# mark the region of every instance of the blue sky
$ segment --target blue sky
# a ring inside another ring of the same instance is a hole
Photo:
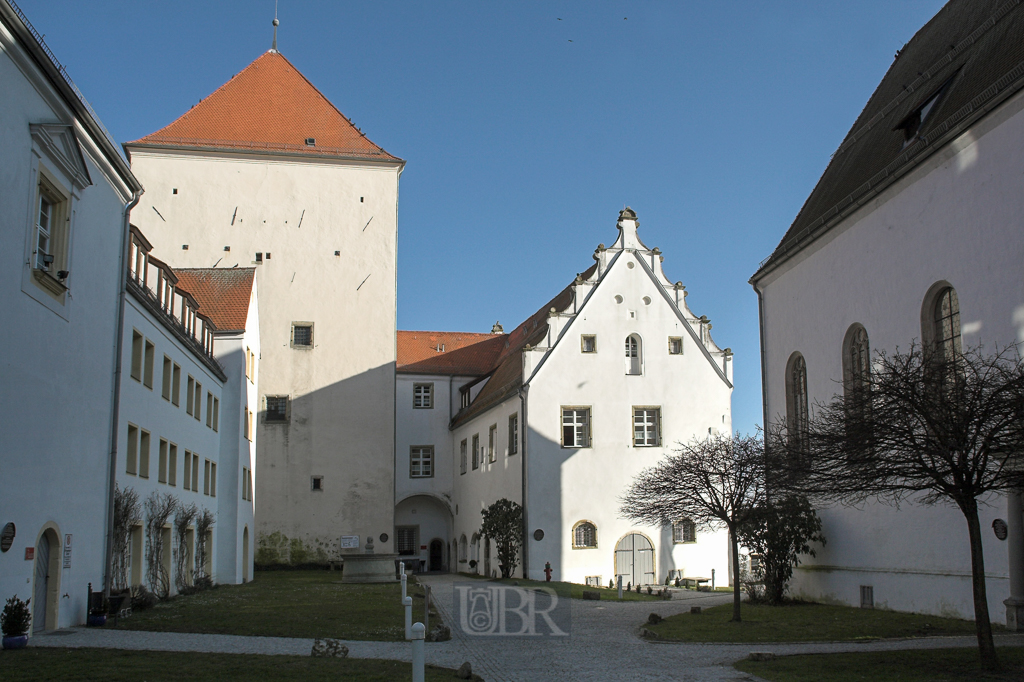
[[[638,212],[644,242],[662,248],[667,276],[687,285],[691,310],[712,320],[715,342],[735,350],[734,428],[746,432],[762,421],[756,297],[747,280],[777,244],[900,47],[943,6],[941,0],[718,2],[400,2],[385,0],[281,0],[279,50],[375,142],[407,161],[400,188],[398,328],[488,332],[496,319],[510,330],[590,265],[594,247],[614,240],[616,214],[626,203]],[[171,122],[270,47],[274,0],[189,1],[107,0],[17,0],[119,142],[136,139]]]

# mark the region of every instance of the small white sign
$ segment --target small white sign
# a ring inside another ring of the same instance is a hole
[[[63,568],[67,569],[71,568],[72,550],[72,534],[65,534],[63,549]]]
[[[341,536],[340,545],[342,549],[358,549],[360,545],[360,536]]]

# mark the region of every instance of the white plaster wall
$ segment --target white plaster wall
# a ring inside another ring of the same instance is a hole
[[[223,514],[223,510],[233,508],[235,503],[232,489],[221,485],[224,481],[220,432],[206,426],[206,395],[209,391],[221,402],[220,429],[231,426],[224,409],[224,384],[189,351],[128,293],[124,328],[117,466],[117,481],[120,488],[132,488],[138,493],[142,514],[140,522],[145,523],[145,500],[152,494],[170,494],[184,505],[196,504],[199,509],[208,509],[215,517],[211,562],[217,582],[235,583],[234,576],[224,575],[221,565],[220,550],[223,545],[222,537],[235,537],[231,513]],[[155,345],[154,381],[152,389],[131,377],[132,343],[133,331],[137,331]],[[149,476],[127,473],[127,444],[129,424],[150,432]],[[178,446],[176,486],[158,481],[159,446],[161,437]],[[165,354],[181,367],[181,389],[178,407],[162,397],[162,367]],[[202,410],[199,421],[186,413],[186,394],[189,375],[202,384]],[[198,491],[185,490],[183,486],[186,449],[200,456]],[[204,463],[207,459],[218,464],[216,497],[204,494]],[[171,593],[176,593],[172,576]]]
[[[59,598],[58,626],[64,627],[85,622],[87,582],[100,589],[104,581],[104,554],[110,467],[109,456],[119,277],[118,264],[123,232],[122,208],[131,195],[53,89],[29,62],[4,25],[0,27],[0,181],[0,237],[5,248],[0,249],[0,345],[4,350],[0,368],[0,426],[4,444],[0,454],[0,526],[14,521],[18,533],[10,550],[0,555],[0,595],[30,598],[33,590],[33,561],[25,561],[25,548],[34,547],[45,525],[50,524],[62,541],[65,533],[73,536],[71,567],[59,571]],[[62,318],[21,291],[27,244],[34,207],[37,180],[32,170],[30,123],[56,121],[75,124],[93,184],[80,193],[72,223],[69,287],[73,295]]]
[[[632,252],[625,251],[609,269],[530,382],[528,463],[529,471],[530,578],[542,579],[544,563],[550,561],[554,570],[553,579],[584,582],[586,576],[601,576],[604,585],[613,577],[615,544],[629,532],[639,532],[650,538],[655,548],[657,581],[663,582],[670,569],[708,577],[714,567],[718,584],[728,584],[727,543],[724,532],[701,532],[693,545],[672,545],[671,528],[642,527],[620,517],[619,498],[642,469],[657,464],[677,443],[708,435],[710,429],[731,431],[731,389],[689,337],[676,314]],[[561,406],[591,406],[593,440],[590,448],[561,448]],[[635,447],[632,442],[633,406],[659,406],[662,412],[662,447]],[[643,339],[643,375],[625,375],[625,338],[634,332]],[[580,520],[589,520],[598,527],[598,549],[572,549],[571,529]],[[580,335],[597,335],[597,354],[580,353]],[[670,356],[667,343],[670,336],[683,336],[684,354]],[[533,540],[532,530],[544,529],[543,541]]]
[[[261,296],[260,336],[262,345],[258,438],[257,535],[278,531],[290,538],[336,547],[340,535],[357,534],[364,538],[392,532],[394,505],[379,502],[394,499],[396,252],[399,165],[241,154],[152,152],[132,149],[133,170],[147,187],[147,199],[133,211],[133,220],[151,238],[158,252],[178,254],[171,260],[183,266],[252,265],[257,251],[265,255],[257,275]],[[285,425],[262,424],[263,395],[291,397],[291,422]],[[301,350],[290,348],[291,323],[314,322],[314,349]],[[310,477],[324,476],[324,492],[311,492]],[[377,544],[377,552],[392,552],[391,542]]]
[[[1024,96],[1019,94],[932,158],[763,281],[767,411],[770,421],[785,413],[785,366],[794,350],[805,355],[810,400],[826,400],[840,390],[842,342],[848,327],[855,322],[865,325],[873,349],[906,349],[912,340],[921,338],[921,310],[926,291],[937,281],[947,281],[958,291],[964,346],[1005,344],[1024,341],[1024,240],[1020,239],[1024,216],[1022,160],[1024,156]],[[798,594],[859,605],[859,585],[873,584],[876,603],[900,610],[972,617],[971,573],[966,521],[954,508],[907,505],[898,510],[870,503],[862,510],[834,509],[821,512],[828,545],[795,574],[794,589]],[[981,511],[991,618],[1003,620],[1002,600],[1008,596],[1007,547],[988,530],[994,518],[1006,516],[1004,500],[996,499]]]

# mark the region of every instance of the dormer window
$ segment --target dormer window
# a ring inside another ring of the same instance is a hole
[[[912,143],[917,137],[922,126],[926,121],[953,78],[951,76],[921,104],[899,123],[893,130],[902,130],[904,137],[903,148]]]
[[[315,146],[316,144],[316,139],[312,137],[307,137],[309,138],[305,138],[305,142],[306,146]]]

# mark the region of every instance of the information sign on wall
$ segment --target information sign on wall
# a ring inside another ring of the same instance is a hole
[[[72,548],[72,534],[65,534],[64,538],[63,555],[63,568],[67,569],[71,568]]]
[[[360,536],[356,535],[352,536],[341,536],[340,541],[340,545],[341,549],[358,549],[360,545]]]

